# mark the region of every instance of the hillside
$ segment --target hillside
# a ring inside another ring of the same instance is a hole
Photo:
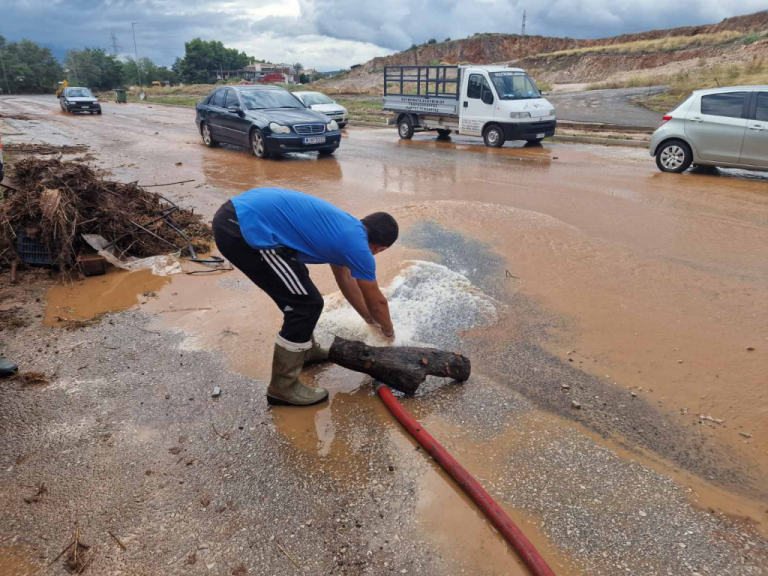
[[[470,38],[424,45],[385,57],[376,58],[349,72],[316,84],[317,88],[330,93],[379,94],[383,83],[382,73],[384,66],[445,63],[452,64],[463,62],[479,64],[504,63],[525,68],[537,79],[557,83],[587,83],[626,78],[638,73],[649,74],[673,73],[698,67],[711,59],[714,64],[748,61],[757,57],[768,56],[768,10],[758,13],[730,18],[713,25],[692,26],[622,35],[609,38],[588,40],[507,34],[478,34]]]

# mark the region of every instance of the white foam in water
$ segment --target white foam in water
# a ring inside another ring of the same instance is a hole
[[[390,313],[394,324],[396,335],[393,345],[424,345],[438,347],[455,347],[459,344],[458,332],[477,326],[493,324],[497,319],[496,302],[473,286],[465,276],[439,264],[423,261],[410,261],[410,265],[383,290],[389,301]],[[386,345],[388,341],[377,327],[368,326],[338,292],[327,297],[325,310],[318,323],[318,335],[324,339],[332,335],[363,341],[371,345]]]

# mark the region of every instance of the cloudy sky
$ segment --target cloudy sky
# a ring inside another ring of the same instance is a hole
[[[60,57],[70,48],[95,47],[109,48],[111,30],[116,34],[123,53],[133,55],[132,21],[136,23],[136,37],[140,57],[148,56],[160,65],[171,65],[176,56],[184,56],[184,41],[197,37],[220,40],[253,56],[275,62],[302,62],[305,67],[332,70],[364,62],[375,56],[385,55],[432,39],[464,38],[478,32],[519,32],[523,10],[527,10],[527,33],[576,38],[593,38],[652,29],[717,22],[729,16],[751,13],[766,8],[766,0],[676,0],[462,0],[221,0],[217,2],[205,0],[0,0],[0,34],[11,40],[27,38],[49,46]]]

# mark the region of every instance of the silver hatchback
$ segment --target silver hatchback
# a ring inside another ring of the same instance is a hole
[[[697,91],[671,112],[664,116],[662,124],[652,136],[650,144],[650,155],[655,156],[657,165],[661,171],[679,173],[683,172],[691,166],[715,166],[768,171],[768,86],[748,86],[744,87],[719,88]]]

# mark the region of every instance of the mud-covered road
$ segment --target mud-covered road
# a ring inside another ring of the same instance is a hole
[[[393,130],[350,128],[332,159],[309,154],[262,162],[236,148],[206,149],[195,130],[193,110],[155,105],[105,103],[103,116],[64,116],[53,97],[1,97],[0,112],[28,119],[0,118],[4,145],[32,141],[91,146],[87,159],[117,179],[152,184],[194,180],[157,190],[209,217],[225,199],[251,187],[278,186],[316,194],[360,217],[375,210],[389,210],[401,223],[401,241],[378,258],[379,280],[389,293],[398,341],[458,349],[472,358],[473,376],[464,386],[433,380],[405,404],[487,488],[532,539],[559,575],[768,574],[768,331],[768,176],[743,172],[661,174],[644,150],[547,144],[543,147],[488,149],[475,139],[438,140],[427,134],[402,142]],[[304,410],[269,408],[263,398],[279,311],[238,273],[157,278],[146,273],[109,275],[49,289],[22,279],[23,292],[0,302],[2,310],[22,305],[29,315],[28,327],[0,333],[6,352],[27,369],[56,376],[47,387],[4,383],[0,418],[0,574],[29,574],[54,560],[77,527],[97,552],[92,569],[96,574],[527,574],[475,508],[392,420],[373,392],[369,379],[332,366],[315,367],[304,376],[331,389],[331,403]],[[377,342],[377,337],[339,299],[329,270],[314,266],[312,274],[327,300],[319,331]],[[82,318],[109,311],[86,329],[67,331],[55,317]],[[42,482],[48,493],[27,504]],[[220,399],[209,397],[215,384],[224,390]]]

